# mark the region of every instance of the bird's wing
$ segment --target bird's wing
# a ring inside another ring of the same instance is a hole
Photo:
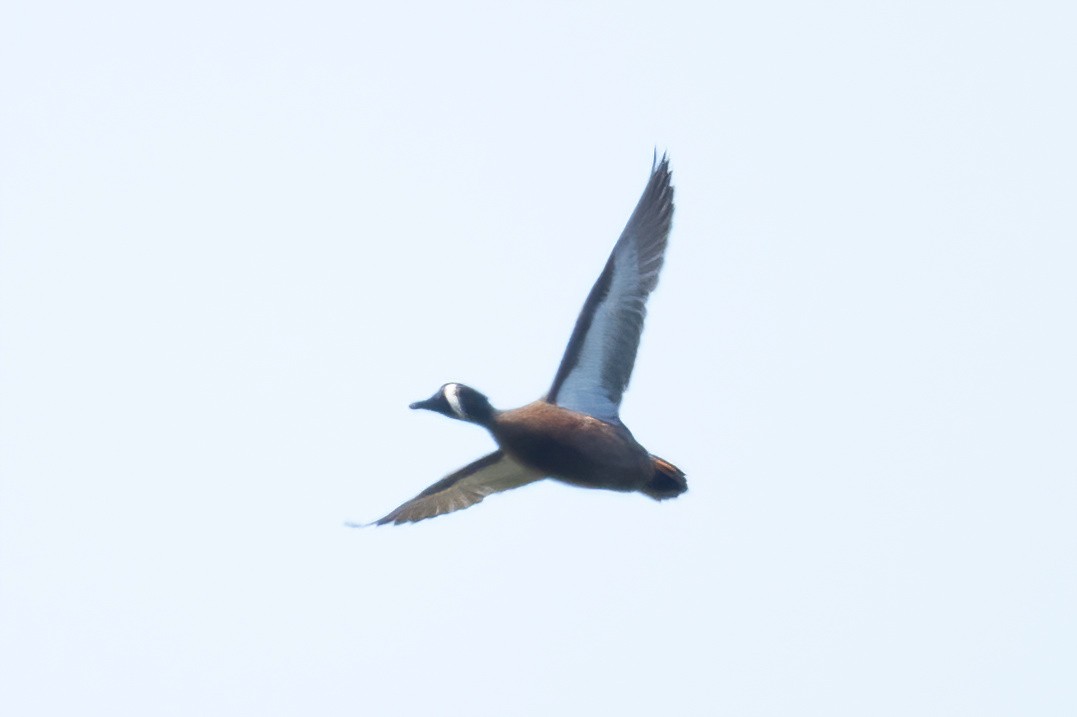
[[[435,483],[376,522],[377,525],[396,524],[418,521],[466,508],[480,502],[488,495],[518,487],[543,478],[542,474],[524,466],[498,450],[476,461]]]
[[[644,321],[646,300],[657,283],[670,230],[674,205],[667,156],[652,166],[651,176],[639,202],[591,291],[579,316],[551,388],[546,398],[552,403],[611,422],[617,422],[620,403],[633,369]]]

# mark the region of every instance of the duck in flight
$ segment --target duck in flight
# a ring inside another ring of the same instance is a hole
[[[642,447],[619,418],[619,407],[633,368],[645,317],[645,302],[657,283],[671,226],[673,210],[673,190],[667,156],[654,163],[646,188],[581,311],[550,390],[543,398],[519,408],[501,411],[493,408],[485,395],[460,383],[446,383],[430,398],[410,405],[481,426],[490,432],[500,448],[439,481],[377,521],[378,525],[414,522],[470,507],[489,495],[547,478],[582,487],[642,493],[658,501],[675,497],[688,490],[683,471]]]

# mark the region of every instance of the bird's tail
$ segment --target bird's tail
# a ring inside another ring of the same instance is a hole
[[[675,466],[662,458],[651,455],[654,468],[654,477],[639,490],[655,500],[663,500],[675,497],[687,491],[687,483],[685,477],[685,473]]]

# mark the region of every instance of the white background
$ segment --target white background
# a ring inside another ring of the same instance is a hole
[[[588,3],[150,3],[8,3],[0,16],[0,705],[3,715],[1077,715],[1077,337],[1077,103],[1074,5],[1060,2]],[[543,482],[414,527],[349,530],[344,520],[372,520],[492,446],[481,429],[406,408],[450,379],[471,383],[506,408],[546,391],[580,306],[644,186],[655,148],[670,151],[677,201],[673,237],[622,416],[645,446],[687,471],[691,491],[670,503]]]

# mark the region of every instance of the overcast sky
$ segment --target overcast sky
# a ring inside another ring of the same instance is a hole
[[[730,3],[401,3],[5,3],[0,19],[0,705],[3,715],[976,715],[1077,715],[1077,335],[1077,55],[1072,2]],[[472,509],[412,526],[353,530],[343,522],[371,520],[493,447],[484,430],[406,407],[451,379],[472,384],[502,408],[530,401],[547,390],[580,307],[645,184],[655,148],[670,153],[677,206],[670,246],[621,416],[642,443],[687,471],[690,492],[669,503],[545,482],[493,497]]]

